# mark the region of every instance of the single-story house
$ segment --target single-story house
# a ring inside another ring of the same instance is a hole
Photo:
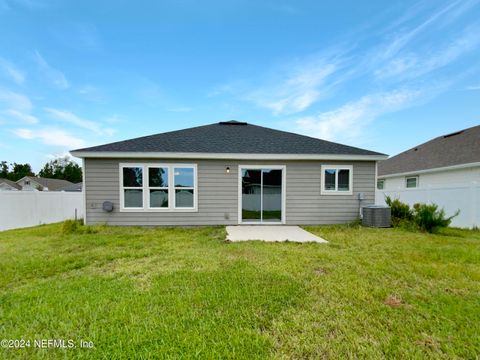
[[[374,203],[377,161],[387,158],[384,154],[301,135],[272,129],[237,121],[226,121],[218,123],[143,137],[71,151],[72,155],[83,159],[85,210],[85,224],[107,223],[117,225],[225,225],[248,224],[312,224],[345,223],[358,218],[360,205]]]
[[[73,185],[73,183],[69,181],[61,179],[56,179],[39,177],[31,176],[25,176],[16,182],[20,187],[21,185],[22,190],[29,191],[27,190],[34,191],[36,190],[41,191],[60,191],[60,189]]]
[[[0,191],[17,191],[22,189],[22,187],[14,182],[8,179],[2,178],[0,178]]]
[[[460,215],[453,219],[452,225],[462,227],[480,226],[480,125],[440,136],[383,161],[379,162],[376,203],[382,205],[386,194],[412,205],[416,203],[435,203],[446,210],[447,215],[455,214],[456,210],[460,210]]]

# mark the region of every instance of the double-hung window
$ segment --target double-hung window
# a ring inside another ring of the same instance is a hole
[[[120,182],[121,186],[120,193],[120,211],[196,211],[197,207],[197,169],[195,164],[191,165],[183,164],[135,164],[120,164]]]
[[[158,167],[148,166],[149,178],[149,208],[169,208],[169,167]]]
[[[385,187],[385,179],[377,179],[377,189],[379,190],[383,190]]]
[[[175,208],[192,208],[194,205],[194,195],[195,191],[194,184],[194,168],[190,167],[174,167],[174,178],[175,200]]]
[[[353,167],[350,165],[322,165],[321,170],[321,194],[326,195],[330,194],[335,195],[351,195],[353,192]]]
[[[128,208],[137,209],[141,209],[144,207],[143,194],[143,170],[144,170],[142,166],[126,166],[122,168],[122,179],[121,179],[123,186],[122,192],[123,196],[123,207]]]
[[[410,176],[412,177],[407,177],[405,178],[405,182],[406,188],[417,188],[418,186],[418,176]]]

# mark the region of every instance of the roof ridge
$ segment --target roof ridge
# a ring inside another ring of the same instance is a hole
[[[76,150],[72,150],[72,153],[85,151],[108,152],[114,152],[131,151],[139,153],[143,152],[176,153],[224,153],[229,151],[233,153],[246,153],[250,152],[267,154],[271,153],[288,154],[348,154],[379,155],[384,156],[384,154],[315,137],[233,120],[226,122],[219,122],[133,138]],[[243,126],[226,126],[242,124]]]
[[[449,138],[450,137],[446,135],[460,134],[459,135],[475,128],[480,128],[480,125],[476,125],[471,127],[455,131],[440,135],[410,148],[388,158],[387,160],[393,159],[401,155],[409,152],[409,151],[417,149],[435,141]]]
[[[300,134],[288,131],[271,128],[265,127],[259,125],[251,124],[247,124],[249,125],[273,131],[284,133],[291,135],[293,135],[299,137],[304,137],[315,140],[320,141],[322,141],[329,144],[340,145],[354,149],[361,150],[366,150],[361,148],[353,146],[327,140],[307,135]],[[380,155],[385,155],[385,154],[377,152],[371,151]]]

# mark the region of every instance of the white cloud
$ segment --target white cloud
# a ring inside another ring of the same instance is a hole
[[[21,71],[13,64],[5,59],[1,57],[0,58],[0,69],[5,75],[11,79],[16,83],[20,85],[24,83],[25,79],[25,74]]]
[[[23,128],[13,130],[13,133],[18,137],[27,140],[39,140],[45,144],[48,145],[62,146],[68,148],[78,148],[82,147],[86,144],[84,140],[76,137],[61,129],[53,128],[44,128],[35,130]]]
[[[104,128],[98,123],[90,120],[84,119],[78,116],[73,113],[68,111],[51,108],[45,108],[44,110],[55,118],[59,120],[76,126],[82,128],[89,130],[99,135],[104,135],[111,136],[117,130],[110,128]]]
[[[49,160],[53,160],[61,158],[62,159],[64,159],[73,160],[73,159],[69,152],[67,151],[64,152],[52,154],[46,154],[46,156]]]
[[[367,95],[356,101],[350,102],[332,111],[324,112],[314,116],[310,116],[301,118],[296,121],[296,125],[301,131],[320,138],[330,140],[344,139],[349,140],[355,139],[361,136],[366,126],[378,117],[384,114],[397,111],[411,106],[416,103],[423,94],[422,90],[403,89],[394,91]]]
[[[434,50],[431,49],[427,52],[408,53],[400,57],[394,58],[390,61],[386,62],[384,66],[375,71],[375,75],[377,79],[381,79],[396,78],[396,80],[402,80],[416,78],[430,73],[446,66],[452,63],[461,57],[476,49],[480,44],[480,38],[478,35],[480,32],[480,26],[471,26],[466,28],[463,33],[447,45],[442,48]]]
[[[104,134],[108,136],[113,136],[117,131],[117,129],[111,128],[104,128],[103,131]]]
[[[4,111],[3,113],[10,117],[11,117],[24,123],[31,124],[35,124],[39,122],[38,120],[39,119],[34,116],[17,110],[11,109]]]
[[[123,122],[124,120],[121,116],[117,114],[113,114],[113,115],[107,117],[103,120],[107,123],[112,124]]]
[[[480,90],[480,83],[479,85],[474,85],[468,86],[464,89],[466,90],[475,91]]]
[[[77,91],[81,96],[90,101],[97,102],[102,102],[104,101],[106,97],[103,91],[97,87],[94,86],[89,84],[87,84],[78,88]]]
[[[22,94],[18,93],[5,89],[0,88],[0,113],[4,121],[9,122],[13,121],[20,122],[28,124],[34,124],[40,122],[35,116],[31,115],[31,113],[33,106],[29,98]]]
[[[334,92],[342,88],[357,93],[363,91],[367,93],[371,92],[371,84],[375,85],[377,94],[395,94],[399,96],[403,89],[420,87],[427,88],[435,88],[437,83],[449,79],[458,79],[458,74],[450,74],[448,66],[462,59],[480,48],[480,22],[467,22],[462,17],[480,0],[458,0],[439,6],[432,11],[432,4],[424,3],[410,7],[411,12],[397,21],[397,26],[387,26],[380,31],[381,40],[373,44],[369,39],[369,45],[359,44],[346,40],[344,45],[340,44],[327,49],[321,53],[302,57],[293,62],[288,62],[265,71],[258,78],[238,79],[214,89],[208,96],[226,95],[234,97],[239,100],[252,102],[258,106],[271,110],[274,115],[289,115],[305,112],[317,104],[332,96]],[[370,113],[370,107],[367,100],[372,100],[369,95],[357,103],[353,101],[343,109],[342,113],[347,119],[352,116],[351,111],[364,109]],[[439,30],[456,37],[438,38]],[[322,128],[334,129],[334,125],[323,122]],[[447,28],[453,21],[455,26]],[[432,94],[439,94],[436,88]],[[352,103],[357,106],[352,110]]]
[[[454,21],[456,18],[461,16],[469,8],[467,7],[461,6],[463,0],[458,0],[448,4],[428,17],[425,21],[403,33],[397,34],[387,42],[386,46],[379,53],[383,59],[388,59],[394,57],[401,51],[414,39],[431,26],[443,19],[445,21],[442,25],[448,22]]]
[[[50,66],[47,62],[41,55],[38,51],[34,51],[35,59],[40,68],[49,81],[56,87],[60,89],[66,89],[70,87],[70,85],[64,74],[60,71]]]
[[[5,89],[0,88],[0,103],[6,107],[20,111],[26,112],[30,112],[32,108],[32,104],[30,100],[27,96]]]
[[[321,98],[326,95],[328,86],[325,86],[328,78],[338,71],[340,60],[321,58],[303,63],[295,66],[276,76],[283,80],[274,82],[271,84],[261,86],[257,89],[250,92],[245,96],[246,99],[255,103],[259,106],[272,110],[275,115],[296,113],[304,111]]]

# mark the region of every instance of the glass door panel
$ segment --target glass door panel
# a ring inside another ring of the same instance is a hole
[[[259,169],[242,169],[242,221],[247,222],[261,222],[261,175],[262,171]]]
[[[262,169],[262,218],[263,222],[281,222],[282,218],[282,170],[276,169]]]

